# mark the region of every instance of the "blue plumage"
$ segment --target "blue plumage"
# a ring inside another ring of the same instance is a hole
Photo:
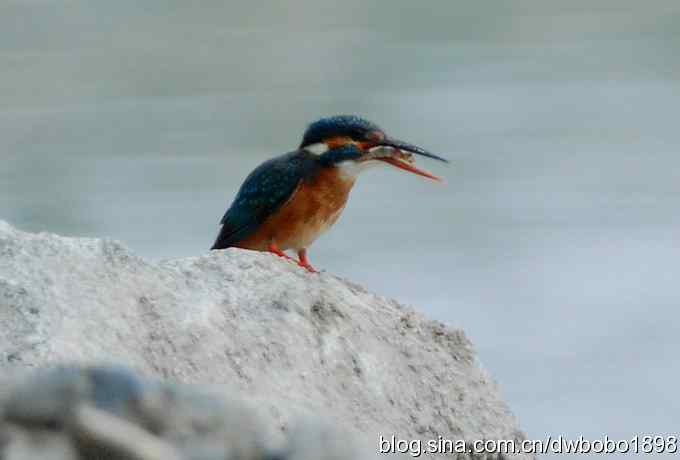
[[[343,136],[354,139],[362,139],[369,133],[375,131],[381,131],[377,125],[369,121],[354,115],[338,115],[320,119],[310,124],[304,134],[300,147],[301,148],[317,143],[323,142],[326,139],[336,136]]]
[[[234,201],[221,220],[222,228],[212,249],[222,249],[227,248],[251,235],[265,219],[276,211],[290,198],[302,179],[311,174],[319,167],[318,157],[304,150],[298,150],[266,161],[256,168],[246,179],[242,185]]]

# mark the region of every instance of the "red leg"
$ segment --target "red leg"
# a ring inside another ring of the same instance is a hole
[[[272,253],[287,260],[295,261],[294,260],[294,259],[281,250],[274,242],[271,242],[268,249]]]
[[[298,256],[299,258],[298,265],[304,268],[310,272],[313,273],[318,273],[318,271],[313,267],[312,267],[307,258],[306,249],[302,249],[298,251]]]

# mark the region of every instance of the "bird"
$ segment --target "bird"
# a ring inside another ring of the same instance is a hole
[[[336,222],[346,205],[351,190],[359,173],[378,165],[389,165],[437,181],[442,180],[429,172],[415,167],[414,154],[443,162],[449,161],[415,145],[390,137],[377,124],[355,115],[336,115],[319,119],[309,124],[297,149],[266,161],[254,169],[245,179],[232,203],[220,221],[221,228],[211,250],[219,250],[233,247],[268,252],[297,263],[301,267],[312,273],[317,273],[306,255],[310,245]],[[297,261],[285,253],[288,249],[295,251],[298,257]]]

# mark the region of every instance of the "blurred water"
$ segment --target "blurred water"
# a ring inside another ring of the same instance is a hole
[[[453,165],[426,164],[448,180],[444,187],[393,170],[371,171],[362,177],[340,222],[312,248],[312,261],[319,267],[363,283],[375,291],[415,305],[430,315],[467,330],[530,437],[553,435],[624,438],[644,433],[679,434],[677,387],[680,371],[676,358],[680,347],[680,216],[677,197],[680,192],[680,4],[674,1],[470,2],[373,2],[345,1],[332,4],[317,1],[240,4],[220,2],[110,2],[5,0],[0,6],[0,217],[26,230],[117,238],[145,256],[159,259],[205,253],[217,231],[217,223],[245,175],[262,160],[296,147],[306,123],[321,115],[356,112],[380,123],[388,132],[449,157]]]

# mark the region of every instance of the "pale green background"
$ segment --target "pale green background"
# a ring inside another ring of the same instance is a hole
[[[444,187],[395,170],[373,171],[362,177],[340,222],[310,250],[315,265],[416,306],[431,316],[465,329],[530,436],[628,437],[640,433],[680,434],[678,397],[680,330],[680,1],[412,1],[201,2],[1,0],[0,13],[0,216],[23,229],[119,238],[138,253],[156,259],[205,253],[216,233],[218,221],[245,175],[262,160],[296,147],[306,123],[321,115],[356,112],[382,124],[388,132],[451,158],[451,166],[420,162],[447,178]]]

